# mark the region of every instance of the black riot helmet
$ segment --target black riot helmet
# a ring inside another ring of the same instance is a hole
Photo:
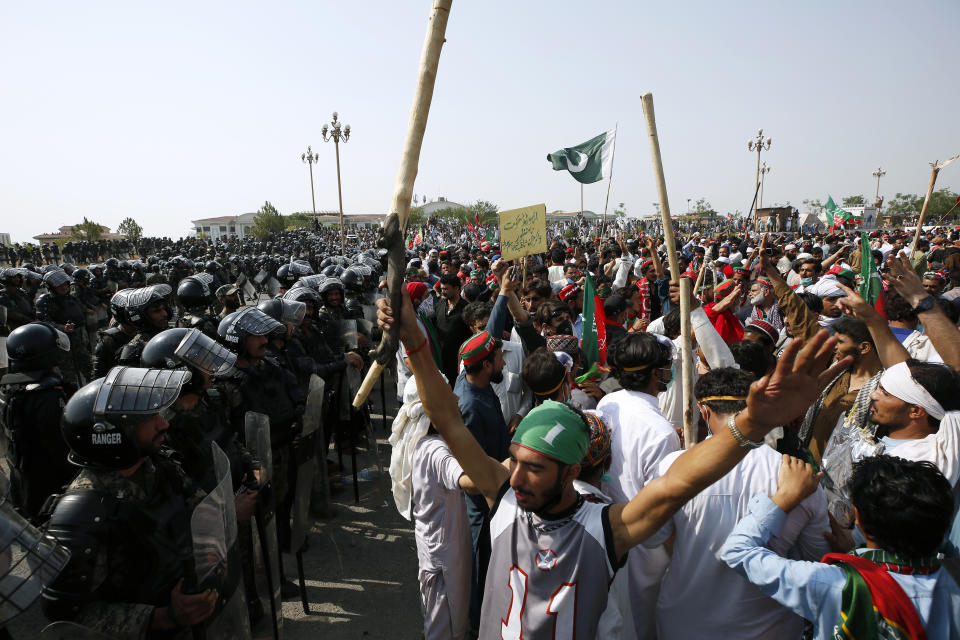
[[[339,290],[343,295],[344,289],[343,283],[338,278],[332,277],[328,277],[319,285],[319,294],[325,299],[327,293],[333,290]]]
[[[184,384],[190,380],[191,372],[184,370],[168,370],[126,367],[113,367],[105,377],[87,384],[75,393],[65,405],[61,422],[62,434],[71,451],[68,458],[75,465],[91,468],[126,469],[153,451],[143,451],[136,440],[136,428],[143,421],[162,412],[176,400]]]
[[[189,311],[195,311],[202,310],[210,304],[212,297],[212,293],[208,284],[196,276],[190,276],[181,280],[177,290],[177,297],[181,304]]]
[[[167,310],[168,318],[173,316],[168,303],[168,297],[172,292],[172,288],[166,284],[158,284],[146,287],[135,289],[128,294],[127,301],[127,315],[130,323],[140,328],[146,328],[148,321],[146,312],[148,307],[155,303],[162,303]]]
[[[0,284],[7,286],[16,286],[18,287],[22,285],[25,269],[17,267],[11,267],[0,270]]]
[[[344,272],[344,268],[338,264],[329,265],[321,271],[322,275],[329,277],[337,278]]]
[[[141,357],[141,365],[150,368],[177,369],[185,367],[195,373],[201,371],[205,372],[212,377],[221,376],[230,372],[236,361],[236,355],[198,329],[174,328],[165,330],[150,339],[144,347]],[[202,375],[195,378],[202,382]]]
[[[57,267],[45,273],[43,277],[43,283],[52,293],[58,287],[64,284],[69,284],[73,282],[73,278],[65,272]]]
[[[213,274],[222,267],[217,261],[211,260],[206,263],[205,267],[205,271],[208,273]]]
[[[108,258],[105,262],[105,266],[108,268],[118,268],[120,263],[119,262],[116,258],[110,257],[112,258]]]
[[[218,328],[218,333],[221,339],[228,348],[239,356],[245,355],[245,344],[247,336],[254,335],[267,336],[279,329],[284,329],[283,325],[259,309],[252,307],[247,307],[230,314],[222,319]]]
[[[345,289],[357,293],[362,291],[364,282],[363,275],[353,267],[351,267],[343,272],[340,279]]]
[[[130,294],[137,290],[134,288],[126,288],[118,291],[111,297],[110,302],[111,311],[115,319],[119,323],[130,323],[127,311],[127,307]]]
[[[320,296],[317,290],[301,283],[296,286],[288,290],[283,296],[284,299],[305,302],[312,302],[316,303],[320,301]]]
[[[70,351],[69,337],[64,333],[45,323],[39,322],[33,322],[14,329],[7,338],[6,347],[9,359],[9,372],[14,373],[48,370],[56,366],[62,356]]]
[[[289,270],[291,274],[298,278],[300,277],[314,274],[314,270],[308,261],[304,260],[292,260],[289,266]]]
[[[83,285],[87,285],[90,283],[92,276],[89,270],[85,268],[77,268],[71,274],[75,281]]]
[[[259,304],[257,308],[279,322],[289,322],[298,326],[305,316],[306,306],[304,302],[287,299],[284,297],[265,301]]]

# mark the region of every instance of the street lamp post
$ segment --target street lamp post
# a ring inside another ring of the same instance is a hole
[[[765,178],[765,175],[769,173],[771,168],[764,163],[760,170],[760,174],[761,178],[760,183],[760,191],[758,204],[758,208],[762,208]]]
[[[351,128],[349,124],[345,125],[341,131],[341,124],[338,120],[338,116],[337,112],[333,112],[331,125],[324,124],[321,130],[322,137],[324,142],[328,142],[332,139],[335,144],[339,209],[339,216],[340,222],[342,254],[346,255],[345,240],[345,230],[342,198],[339,153],[339,144],[341,140],[345,143],[348,141],[351,133]]]
[[[309,167],[313,215],[315,220],[317,216],[315,204],[314,181],[313,182],[312,165],[319,160],[319,155],[313,152],[310,145],[308,146],[307,152],[301,155],[301,158],[303,162],[308,164]]]
[[[768,137],[764,139],[763,134],[763,130],[759,129],[755,140],[748,141],[748,151],[752,152],[756,150],[757,156],[755,190],[760,187],[760,157],[761,151],[768,151],[772,143],[772,138]],[[757,230],[759,219],[755,216],[755,231]]]
[[[877,185],[876,189],[875,200],[879,200],[879,192],[880,178],[886,174],[887,172],[878,167],[878,169],[871,174],[877,179]]]

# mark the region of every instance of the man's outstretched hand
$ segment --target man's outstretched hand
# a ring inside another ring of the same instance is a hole
[[[786,423],[803,414],[817,398],[825,386],[853,361],[847,356],[828,368],[833,358],[837,339],[829,336],[827,330],[821,330],[804,345],[801,340],[795,339],[782,354],[773,373],[765,376],[752,383],[747,401],[746,418],[753,435],[743,432],[746,437],[759,441],[770,428]]]

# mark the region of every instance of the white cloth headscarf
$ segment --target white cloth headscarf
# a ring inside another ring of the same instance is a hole
[[[389,443],[392,447],[389,471],[391,477],[392,491],[397,509],[404,518],[411,520],[412,472],[412,461],[415,448],[418,442],[426,435],[430,425],[430,421],[419,398],[415,377],[411,376],[404,387],[403,404],[398,411],[393,423]]]

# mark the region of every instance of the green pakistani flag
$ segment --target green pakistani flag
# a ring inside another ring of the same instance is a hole
[[[585,184],[595,183],[610,176],[612,165],[612,153],[616,131],[610,130],[576,146],[561,149],[546,156],[556,171],[567,170],[575,180]]]
[[[860,246],[861,252],[861,262],[860,271],[861,281],[858,292],[860,296],[870,304],[875,306],[882,295],[883,291],[879,272],[871,251],[869,240],[866,232],[861,232]]]
[[[852,214],[836,205],[829,195],[828,199],[824,207],[829,227],[840,226],[836,223],[838,218],[840,221],[847,221],[853,218]]]

